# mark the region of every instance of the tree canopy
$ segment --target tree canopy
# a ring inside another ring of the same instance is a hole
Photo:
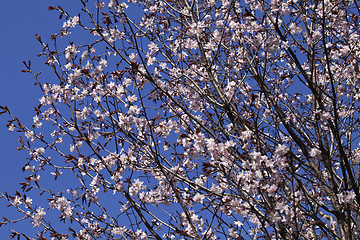
[[[46,76],[31,68],[31,62],[24,62],[24,72],[30,73],[43,93],[36,108],[32,126],[26,126],[5,106],[1,106],[1,113],[10,117],[7,127],[20,133],[20,149],[30,152],[23,169],[28,174],[18,191],[11,193],[0,192],[0,196],[21,213],[39,232],[34,237],[18,229],[11,232],[11,237],[24,237],[28,239],[308,239],[359,239],[360,221],[359,162],[360,37],[359,26],[360,9],[356,0],[317,0],[311,1],[287,0],[145,0],[111,1],[78,0],[82,8],[64,9],[60,6],[50,6],[49,10],[56,11],[64,22],[60,31],[52,35],[49,43],[37,36],[42,49],[39,58],[53,74]],[[7,215],[0,226],[18,222]]]

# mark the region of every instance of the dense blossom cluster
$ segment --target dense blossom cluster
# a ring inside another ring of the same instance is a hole
[[[41,75],[33,74],[43,93],[31,127],[24,126],[15,116],[8,124],[9,131],[22,131],[21,148],[29,151],[29,160],[23,169],[30,174],[22,185],[23,194],[18,192],[13,196],[1,194],[39,229],[38,237],[50,236],[56,239],[188,239],[355,239],[359,237],[360,207],[359,177],[360,152],[359,143],[360,57],[359,7],[356,1],[239,0],[202,0],[194,1],[140,0],[96,2],[80,0],[83,9],[75,17],[60,7],[48,7],[66,17],[60,32],[52,36],[54,48],[39,38],[47,64],[54,72],[54,80],[42,81]],[[76,38],[63,47],[59,42],[71,37],[73,28],[87,36],[89,43],[77,43]],[[58,216],[64,224],[71,223],[68,230],[60,230],[52,222],[54,216]],[[35,205],[37,192],[48,204]],[[44,180],[51,177],[64,185],[50,185]],[[7,224],[14,221],[7,219],[0,224]],[[9,109],[1,107],[2,111],[11,114]],[[25,70],[33,73],[28,63]]]

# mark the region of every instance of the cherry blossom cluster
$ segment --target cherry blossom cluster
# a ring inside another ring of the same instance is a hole
[[[43,49],[40,55],[54,74],[51,78],[34,73],[29,63],[25,63],[26,72],[31,73],[43,93],[35,110],[32,126],[26,126],[4,106],[0,112],[9,114],[8,130],[20,132],[20,149],[30,152],[23,169],[28,174],[21,186],[23,192],[14,194],[0,193],[16,209],[37,228],[39,237],[90,239],[318,239],[356,239],[359,235],[360,223],[360,150],[359,145],[360,77],[359,64],[360,48],[359,31],[360,9],[356,1],[241,0],[167,1],[163,0],[95,1],[78,0],[82,6],[77,15],[71,15],[60,6],[48,8],[58,12],[64,20],[61,31],[52,36],[52,44],[46,43],[38,36]],[[69,35],[74,28],[89,40],[85,43]],[[6,218],[1,224],[10,224],[18,221]],[[52,223],[55,215],[62,223]],[[62,231],[62,224],[69,227]]]

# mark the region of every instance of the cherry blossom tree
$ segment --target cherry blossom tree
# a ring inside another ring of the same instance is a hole
[[[54,34],[48,44],[37,36],[43,50],[39,55],[53,74],[46,77],[31,68],[30,62],[25,62],[25,72],[31,73],[43,94],[36,108],[32,126],[26,126],[5,106],[1,107],[2,116],[11,116],[7,127],[20,133],[20,149],[30,152],[23,169],[28,175],[16,193],[1,192],[1,197],[23,215],[22,221],[32,224],[39,234],[32,236],[15,229],[10,237],[24,237],[28,239],[316,239],[359,239],[360,221],[359,163],[360,35],[359,23],[360,9],[356,0],[243,0],[112,0],[104,2],[87,0],[79,0],[82,9],[64,9],[60,6],[48,7],[53,11],[57,11],[64,22],[60,32]],[[0,223],[5,225],[20,221],[7,216]]]

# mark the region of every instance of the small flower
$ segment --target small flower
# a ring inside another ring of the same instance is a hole
[[[320,150],[316,148],[312,148],[310,152],[310,156],[316,159],[316,160],[320,160],[321,158],[321,152]]]
[[[43,125],[42,124],[40,121],[38,116],[34,116],[33,119],[34,125],[38,128],[39,128]]]
[[[283,144],[279,144],[281,145],[278,145],[275,151],[276,154],[280,156],[284,156],[289,150],[287,146]]]
[[[150,54],[153,54],[159,51],[159,49],[157,45],[153,42],[151,42],[148,46],[149,50],[151,51]]]
[[[81,56],[82,59],[86,59],[89,58],[89,55],[88,51],[84,51]]]
[[[20,205],[22,202],[22,201],[21,197],[17,196],[16,195],[13,201],[13,204],[16,206]]]
[[[105,68],[106,66],[107,68],[107,61],[105,59],[101,59],[101,61],[99,63],[101,66]]]
[[[33,135],[34,137],[34,132],[32,131],[27,131],[25,134],[25,135],[28,139],[32,137]]]
[[[35,151],[39,154],[41,154],[45,153],[45,149],[41,147],[39,149],[38,147]]]
[[[117,235],[122,235],[127,231],[125,227],[116,227],[112,229],[111,232],[112,234]]]
[[[199,193],[198,193],[193,197],[193,201],[197,203],[201,203],[202,204],[203,203],[204,195],[203,195]]]
[[[14,131],[15,127],[15,125],[11,124],[8,126],[8,130],[12,132]]]
[[[25,203],[26,207],[30,207],[32,204],[32,199],[28,197],[27,197],[25,201]]]
[[[356,196],[354,192],[350,191],[345,191],[345,192],[337,194],[339,201],[342,204],[346,203],[348,204],[352,204],[354,201]]]
[[[41,221],[46,214],[43,208],[39,207],[36,211],[36,214],[33,215],[33,219],[32,224],[33,222],[33,227],[39,227],[41,225]]]

